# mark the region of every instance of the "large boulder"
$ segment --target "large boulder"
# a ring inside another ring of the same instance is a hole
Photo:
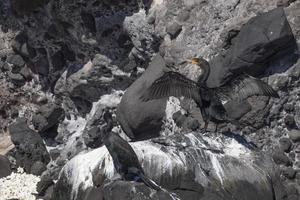
[[[54,103],[50,103],[42,106],[41,107],[33,117],[32,121],[35,127],[38,131],[43,133],[54,126],[58,125],[59,122],[64,119],[65,115],[63,108],[62,108],[58,105]]]
[[[127,136],[134,140],[140,140],[158,136],[162,124],[162,120],[165,115],[166,102],[166,98],[144,102],[140,98],[144,90],[146,90],[155,80],[161,76],[167,68],[166,68],[164,60],[160,55],[156,55],[146,70],[141,77],[136,80],[125,92],[119,105],[117,111],[117,119]]]
[[[184,135],[180,134],[162,138],[162,137],[150,140],[130,143],[135,151],[146,174],[159,185],[171,192],[175,193],[183,200],[205,199],[212,200],[224,200],[241,199],[245,200],[260,199],[266,200],[281,199],[285,196],[285,190],[279,179],[279,174],[270,156],[256,150],[244,139],[234,134],[203,136],[201,133],[193,132]],[[105,197],[108,199],[116,199],[116,195],[128,190],[131,191],[128,195],[120,195],[118,199],[125,200],[143,195],[143,199],[150,198],[150,194],[154,195],[154,199],[168,199],[171,193],[158,194],[161,192],[149,192],[150,189],[141,183],[117,181],[112,179],[116,174],[110,155],[105,147],[101,147],[87,153],[79,155],[74,158],[65,165],[55,186],[52,198],[56,200],[81,199],[87,199],[92,196]]]
[[[17,163],[16,164],[24,168],[26,172],[31,172],[36,162],[41,162],[44,166],[50,161],[50,157],[48,153],[45,145],[40,135],[28,127],[27,122],[26,124],[26,119],[22,118],[18,118],[17,121],[9,126],[9,132],[11,136],[11,139],[15,146],[15,150],[12,150],[13,155],[16,159]]]
[[[260,75],[266,70],[269,65],[268,64],[284,55],[293,53],[297,45],[291,28],[285,14],[284,10],[282,8],[278,8],[253,18],[244,25],[235,39],[234,45],[223,55],[218,56],[216,59],[211,61],[211,73],[207,81],[208,87],[214,87],[219,86],[233,73],[246,72],[253,75]]]

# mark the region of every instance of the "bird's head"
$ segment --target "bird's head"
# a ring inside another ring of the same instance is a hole
[[[192,59],[188,60],[187,61],[192,64],[197,65],[202,69],[204,67],[210,64],[203,58],[201,57],[193,57]]]
[[[207,79],[210,72],[210,66],[208,62],[204,58],[200,57],[194,57],[189,60],[187,60],[187,62],[193,65],[195,65],[201,69],[201,75],[199,77],[198,82],[205,82]]]

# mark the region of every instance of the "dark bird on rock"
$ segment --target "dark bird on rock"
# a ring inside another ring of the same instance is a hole
[[[228,121],[233,122],[234,120],[229,118],[227,113],[221,101],[228,101],[232,100],[240,102],[254,95],[268,96],[277,98],[279,97],[276,91],[270,86],[261,80],[245,74],[239,75],[232,79],[227,80],[222,86],[215,88],[207,88],[206,81],[210,73],[210,65],[204,58],[193,58],[189,62],[193,65],[197,65],[201,70],[201,74],[199,77],[197,82],[191,80],[179,73],[172,71],[166,72],[159,78],[142,94],[141,99],[144,101],[172,96],[179,97],[183,96],[194,100],[200,109],[204,123],[204,131],[206,131],[209,121],[215,122],[217,130],[217,124],[221,122]]]
[[[103,142],[112,157],[114,166],[116,170],[121,176],[125,181],[131,181],[142,182],[149,187],[155,190],[160,191],[161,189],[156,183],[146,176],[139,162],[138,158],[136,154],[128,142],[122,138],[116,133],[112,131],[113,125],[113,121],[111,113],[108,111],[106,111],[103,116],[104,120],[107,124],[102,130]]]

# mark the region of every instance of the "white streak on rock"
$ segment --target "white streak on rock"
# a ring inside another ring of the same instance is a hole
[[[225,154],[233,157],[240,158],[242,156],[247,154],[248,156],[251,152],[251,151],[241,144],[236,141],[237,140],[231,139],[228,144],[227,143],[224,149]]]
[[[66,173],[64,174],[67,175],[68,179],[72,186],[72,199],[76,199],[77,197],[79,187],[81,187],[83,190],[93,186],[92,173],[97,167],[99,167],[98,171],[102,171],[104,175],[108,178],[112,178],[115,173],[115,170],[113,164],[112,159],[105,146],[94,150],[87,153],[81,154],[75,157],[69,162],[66,164],[62,170],[62,173]]]
[[[220,159],[216,154],[209,152],[207,152],[210,157],[213,169],[214,169],[214,171],[219,179],[221,183],[222,184],[223,184],[224,172],[221,165],[219,161]]]

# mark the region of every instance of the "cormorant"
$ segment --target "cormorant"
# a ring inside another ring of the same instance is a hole
[[[209,121],[212,121],[216,123],[216,130],[217,128],[217,124],[224,121],[235,121],[229,118],[225,109],[222,103],[222,101],[234,100],[239,102],[246,99],[251,96],[256,95],[261,95],[274,97],[278,98],[279,97],[276,91],[270,86],[259,79],[250,76],[245,74],[236,77],[230,81],[226,81],[222,86],[214,88],[207,88],[206,81],[210,73],[210,65],[206,60],[200,57],[201,58],[193,58],[189,62],[194,65],[196,65],[200,68],[202,73],[199,77],[197,82],[191,80],[179,73],[173,71],[169,71],[165,73],[159,78],[141,95],[141,99],[144,101],[172,96],[179,97],[183,96],[194,100],[200,109],[204,123],[204,131],[206,131]]]
[[[107,125],[102,129],[101,133],[103,137],[103,142],[112,157],[114,166],[116,170],[121,176],[124,180],[142,182],[149,187],[160,192],[161,188],[157,184],[146,176],[140,164],[137,156],[132,148],[127,141],[122,138],[116,133],[112,131],[113,125],[112,114],[108,111],[103,113],[103,118]]]

